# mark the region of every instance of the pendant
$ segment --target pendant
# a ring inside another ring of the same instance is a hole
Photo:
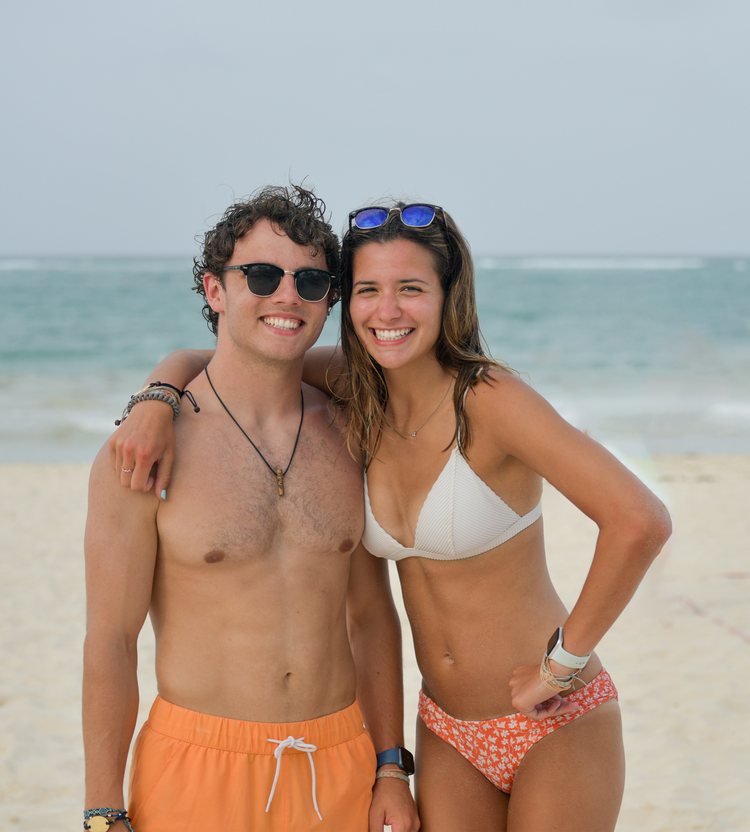
[[[415,438],[417,435],[417,431],[416,431],[411,434],[412,435],[410,436]]]
[[[93,832],[104,832],[109,829],[110,824],[105,816],[97,815],[89,819],[87,828]]]
[[[275,473],[276,473],[277,484],[278,490],[278,496],[284,496],[284,492],[283,473],[282,469],[278,468]]]

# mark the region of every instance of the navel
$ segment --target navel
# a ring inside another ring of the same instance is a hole
[[[226,558],[226,554],[221,550],[216,549],[209,552],[204,556],[205,563],[217,563],[222,561]]]
[[[455,660],[453,656],[453,655],[448,652],[444,653],[444,658],[448,664],[455,664]]]

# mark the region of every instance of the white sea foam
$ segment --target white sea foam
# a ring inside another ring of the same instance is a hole
[[[514,267],[522,270],[545,271],[678,271],[700,269],[706,265],[704,260],[697,258],[635,257],[539,257],[518,259]]]
[[[722,418],[747,421],[750,424],[750,402],[718,402],[711,406],[709,410],[710,415]]]
[[[40,268],[41,261],[32,259],[0,259],[0,272],[7,271],[25,271],[36,270]]]

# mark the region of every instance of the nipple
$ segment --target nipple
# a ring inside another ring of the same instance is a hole
[[[213,550],[207,553],[204,557],[205,563],[215,563],[223,561],[226,557],[225,552],[218,550]]]

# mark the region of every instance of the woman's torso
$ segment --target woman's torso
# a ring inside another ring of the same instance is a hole
[[[373,522],[381,545],[393,538],[399,574],[425,692],[450,714],[462,719],[480,719],[513,712],[508,682],[516,666],[539,664],[553,629],[563,623],[568,615],[550,581],[545,558],[542,519],[536,516],[542,490],[541,477],[492,441],[474,421],[467,461],[456,459],[458,451],[446,448],[455,432],[455,414],[448,407],[429,428],[405,439],[388,430],[384,431],[366,477],[369,500],[365,541],[373,536]],[[464,553],[482,549],[476,541],[491,534],[487,514],[496,512],[494,532],[508,527],[509,533],[498,538],[503,542],[482,553],[466,557]],[[453,543],[431,558],[397,550],[401,547],[426,549],[431,536],[437,542],[453,532]],[[459,479],[453,486],[460,499],[450,499],[451,487],[444,487],[447,468],[458,466]],[[582,675],[587,681],[599,671],[595,656]],[[467,398],[467,413],[471,422],[472,395]]]

